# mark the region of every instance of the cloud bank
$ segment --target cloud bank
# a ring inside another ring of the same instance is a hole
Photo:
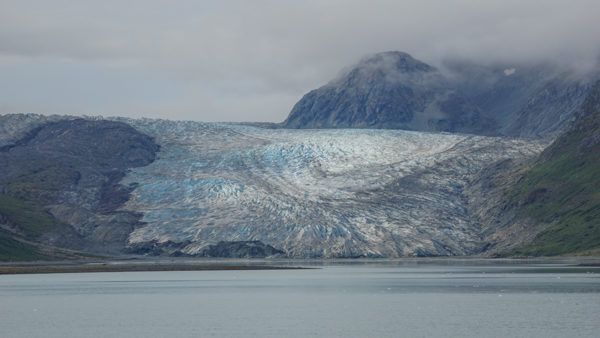
[[[552,1],[474,1],[458,0],[436,1],[362,1],[340,0],[318,1],[174,1],[158,0],[132,1],[56,1],[0,0],[0,113],[25,112],[143,116],[210,121],[282,121],[295,102],[307,91],[325,83],[337,75],[340,69],[356,62],[365,55],[388,50],[401,50],[435,66],[448,57],[472,59],[484,63],[513,63],[549,61],[580,67],[596,64],[600,50],[600,0]]]

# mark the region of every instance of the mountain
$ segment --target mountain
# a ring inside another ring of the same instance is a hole
[[[418,60],[403,52],[384,52],[365,58],[338,78],[321,87],[306,94],[293,108],[282,126],[289,128],[379,128],[470,133],[484,135],[496,135],[530,137],[556,136],[573,117],[589,90],[593,76],[582,77],[562,68],[550,65],[521,65],[499,64],[482,66],[471,62],[453,60],[445,62],[441,70]]]
[[[480,110],[469,102],[455,90],[440,71],[402,52],[384,52],[365,59],[351,69],[347,73],[324,86],[305,95],[293,108],[284,125],[290,128],[375,128],[482,133],[484,134],[495,127],[492,120],[482,117]]]
[[[127,254],[210,257],[281,257],[304,258],[488,255],[492,256],[582,254],[600,253],[600,82],[594,85],[569,74],[544,66],[527,68],[483,67],[453,63],[441,71],[403,54],[394,52],[363,60],[359,66],[316,93],[314,121],[349,126],[361,122],[358,129],[295,130],[262,125],[210,123],[148,119],[73,117],[18,114],[0,116],[0,260],[27,260]],[[340,107],[322,121],[318,110],[330,95],[333,108]],[[392,123],[399,128],[457,131],[449,133],[382,129]],[[513,134],[527,138],[474,135],[487,132]],[[552,143],[549,136],[561,133]]]
[[[535,161],[501,168],[497,165],[475,184],[478,188],[480,197],[484,197],[491,206],[479,215],[487,230],[491,254],[508,255],[552,255],[596,251],[600,249],[600,81],[591,90],[582,106],[582,113]],[[482,186],[489,188],[482,190]]]

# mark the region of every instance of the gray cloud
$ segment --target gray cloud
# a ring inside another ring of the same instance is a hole
[[[600,2],[596,0],[566,1],[473,1],[459,0],[437,1],[174,1],[158,0],[134,1],[55,1],[0,0],[0,113],[28,111],[162,117],[214,121],[232,121],[249,120],[278,121],[284,118],[293,104],[302,94],[334,77],[340,69],[357,61],[365,55],[384,50],[401,50],[432,64],[440,64],[445,57],[468,58],[482,62],[526,62],[551,61],[582,67],[596,63],[600,45]]]

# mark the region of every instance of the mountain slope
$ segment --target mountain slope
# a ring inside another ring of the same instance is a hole
[[[516,254],[550,255],[582,251],[600,248],[600,81],[594,88],[583,105],[584,115],[549,147],[542,154],[539,160],[527,173],[509,197],[518,203],[520,208],[518,218],[530,218],[544,225],[531,243],[515,249]]]
[[[30,120],[15,116],[12,123],[23,132],[13,134],[19,138],[6,139],[0,150],[0,224],[5,238],[11,233],[14,239],[54,246],[86,250],[113,251],[123,247],[127,237],[137,223],[140,216],[133,213],[118,211],[119,206],[127,200],[131,188],[122,186],[118,183],[129,168],[146,165],[153,161],[158,148],[149,137],[138,132],[130,126],[119,122],[78,119],[48,120],[42,117]],[[5,122],[11,122],[9,117]]]
[[[504,64],[480,65],[470,62],[453,60],[444,62],[444,67],[447,75],[462,94],[473,104],[481,110],[483,115],[495,121],[499,129],[497,131],[500,135],[523,137],[556,137],[578,112],[588,92],[593,84],[593,79],[598,77],[598,73],[591,71],[585,75],[566,68],[550,64]]]
[[[582,252],[600,249],[600,82],[594,86],[582,107],[582,115],[534,161],[521,163],[498,163],[484,170],[472,184],[468,193],[471,202],[484,229],[484,235],[490,243],[489,254],[498,255],[553,255]]]

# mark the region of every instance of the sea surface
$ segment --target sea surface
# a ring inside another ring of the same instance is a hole
[[[285,337],[600,337],[600,267],[553,262],[454,260],[415,260],[393,261],[285,262],[292,265],[316,268],[302,270],[148,272],[86,273],[21,275],[0,275],[0,337]]]

